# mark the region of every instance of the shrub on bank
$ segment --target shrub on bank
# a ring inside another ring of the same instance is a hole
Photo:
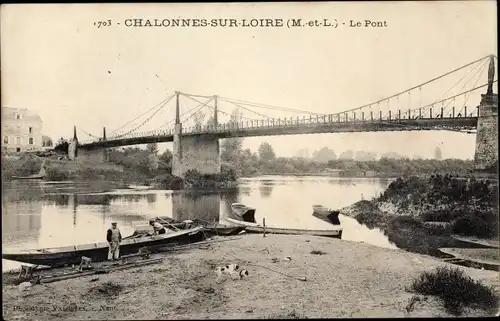
[[[474,280],[465,274],[462,269],[457,268],[439,267],[434,270],[429,272],[424,272],[417,278],[412,283],[406,290],[424,295],[431,295],[439,297],[444,303],[444,306],[447,311],[455,315],[460,315],[463,311],[463,307],[473,307],[482,309],[493,314],[498,309],[499,299],[492,288],[484,285],[480,282]]]
[[[179,190],[184,188],[184,181],[179,177],[173,175],[169,173],[165,173],[156,177],[154,180],[155,186],[156,184],[159,188],[173,190]]]
[[[54,181],[77,180],[91,181],[100,180],[115,181],[123,179],[123,172],[116,170],[109,169],[95,168],[88,166],[80,166],[76,167],[71,170],[63,167],[53,166],[46,166],[46,173],[45,180]]]
[[[39,158],[26,156],[25,157],[17,158],[6,157],[2,156],[1,160],[2,168],[2,180],[10,180],[14,176],[27,176],[39,173],[43,160]]]
[[[453,222],[452,228],[454,233],[459,234],[466,236],[491,237],[497,235],[498,235],[497,223],[489,223],[480,217],[472,214],[468,214],[459,218]]]

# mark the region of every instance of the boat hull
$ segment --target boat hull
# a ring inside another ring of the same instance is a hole
[[[248,233],[259,233],[261,234],[265,232],[271,234],[299,235],[306,235],[327,237],[336,238],[341,238],[342,234],[342,229],[326,230],[319,230],[297,229],[280,228],[268,227],[265,228],[261,226],[247,226],[244,230]]]
[[[26,180],[35,179],[40,180],[44,178],[44,176],[36,175],[32,176],[12,176],[12,179],[21,180]]]
[[[314,213],[313,211],[313,216],[322,220],[328,223],[330,223],[334,225],[339,225],[341,224],[339,218],[339,216],[340,212],[336,211],[332,211],[329,213],[318,213],[315,211]]]
[[[43,265],[55,267],[64,266],[70,264],[79,264],[82,256],[91,258],[93,262],[99,262],[107,260],[109,248],[108,243],[95,243],[78,246],[26,251],[18,253],[2,253],[2,258],[4,259],[37,265]],[[137,253],[140,249],[145,247],[154,252],[155,248],[162,247],[166,245],[180,245],[200,241],[204,239],[203,230],[203,226],[167,234],[136,238],[124,239],[120,245],[120,256]]]
[[[232,203],[231,206],[232,213],[229,215],[231,215],[233,219],[235,219],[247,222],[256,222],[255,218],[255,214],[256,210],[257,209],[249,207],[239,203]]]
[[[219,235],[224,236],[231,236],[239,234],[240,232],[244,230],[244,227],[238,226],[229,226],[221,224],[216,223],[210,224],[211,223],[204,225],[204,232],[209,236]],[[174,226],[181,229],[185,229],[187,224],[183,222],[179,222],[169,217],[160,217],[155,220],[158,222],[165,225],[167,227]],[[170,225],[165,224],[165,222],[168,222]]]
[[[230,218],[224,218],[230,224],[243,226],[247,233],[259,233],[261,234],[265,232],[271,234],[299,235],[307,235],[328,237],[341,239],[342,235],[342,227],[337,227],[333,229],[325,230],[294,229],[282,228],[268,227],[264,227],[258,224],[235,220]]]

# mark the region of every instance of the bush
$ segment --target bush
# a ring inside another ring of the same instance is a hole
[[[459,234],[467,236],[490,237],[495,236],[496,228],[497,224],[492,224],[487,222],[483,219],[476,215],[469,214],[459,218],[453,222],[453,232]]]
[[[184,182],[181,178],[168,173],[167,174],[163,174],[156,177],[155,179],[155,183],[161,188],[165,189],[178,190],[183,188],[184,186]]]
[[[444,303],[445,309],[450,313],[456,315],[462,314],[464,307],[470,307],[479,308],[491,313],[498,309],[499,299],[492,288],[484,285],[480,281],[475,281],[458,268],[439,267],[430,272],[423,272],[419,277],[415,279],[407,290],[424,295],[433,295],[439,297]]]
[[[355,218],[360,224],[364,224],[365,225],[369,228],[380,227],[381,225],[386,223],[386,218],[384,214],[383,214],[379,211],[365,211],[358,213]]]
[[[45,180],[54,181],[62,181],[69,180],[70,176],[68,172],[55,167],[47,167],[46,170]]]

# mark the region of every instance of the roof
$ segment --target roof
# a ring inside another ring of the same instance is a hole
[[[16,120],[15,116],[17,112],[18,113],[22,115],[22,120],[29,121],[42,122],[41,118],[37,112],[24,108],[23,108],[2,107],[2,112],[1,116],[3,121],[8,120],[14,121]]]

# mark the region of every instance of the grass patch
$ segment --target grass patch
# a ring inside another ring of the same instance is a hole
[[[307,317],[303,314],[299,313],[294,310],[286,312],[272,314],[264,318],[267,319],[307,319]]]
[[[412,284],[407,289],[407,291],[427,295],[437,296],[443,301],[445,309],[450,313],[457,316],[462,314],[465,307],[478,308],[493,314],[498,309],[499,303],[499,298],[491,287],[485,286],[479,281],[474,280],[458,268],[439,267],[434,270],[423,272],[420,276],[413,280]]]
[[[327,253],[320,250],[314,250],[310,252],[310,254],[317,255],[323,255],[327,254]]]

